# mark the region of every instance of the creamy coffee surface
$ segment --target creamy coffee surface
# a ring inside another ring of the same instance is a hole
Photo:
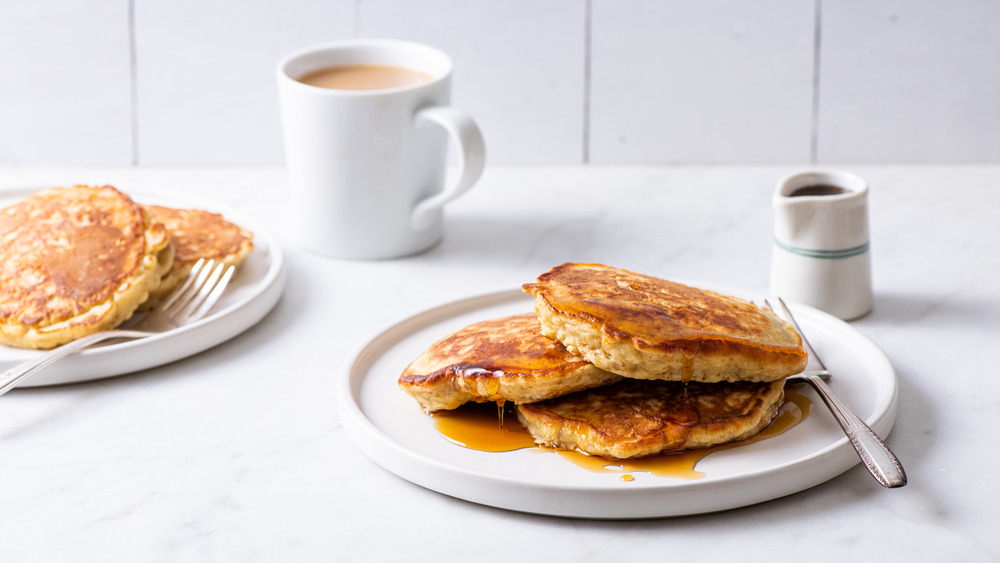
[[[401,67],[377,65],[344,65],[323,68],[306,74],[298,78],[299,82],[310,85],[329,89],[352,90],[373,90],[394,88],[416,84],[430,80],[431,76],[423,72]]]

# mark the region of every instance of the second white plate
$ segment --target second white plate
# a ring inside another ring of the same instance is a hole
[[[254,233],[254,249],[239,269],[211,314],[194,323],[147,338],[93,347],[52,365],[21,383],[18,387],[35,387],[79,382],[115,376],[151,368],[201,352],[232,338],[259,322],[278,302],[284,287],[284,263],[282,250],[273,237],[257,223],[233,210],[221,207],[213,203],[175,194],[128,191],[129,195],[138,203],[157,204],[182,208],[198,208],[220,213],[227,219]],[[0,345],[0,372],[42,353],[38,351],[13,348]],[[37,189],[0,190],[0,208],[16,202]]]
[[[711,453],[696,466],[705,476],[698,480],[685,480],[634,472],[634,481],[622,481],[617,474],[589,472],[552,453],[532,449],[495,453],[467,449],[451,443],[436,431],[432,418],[425,414],[416,402],[396,386],[401,371],[427,347],[441,337],[477,321],[532,311],[533,300],[518,289],[470,298],[439,306],[400,321],[366,342],[347,362],[340,382],[339,408],[344,427],[357,446],[376,463],[413,483],[447,495],[495,507],[540,514],[586,518],[643,518],[688,515],[741,507],[791,494],[827,481],[859,463],[858,456],[819,399],[810,391],[802,390],[815,404],[810,417],[784,434],[749,445]],[[896,415],[897,383],[892,365],[877,346],[844,322],[816,309],[789,303],[803,330],[835,376],[831,383],[836,392],[883,438],[890,431]],[[757,301],[762,297],[720,288],[724,292]]]

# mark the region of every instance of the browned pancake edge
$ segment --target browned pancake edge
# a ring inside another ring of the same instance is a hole
[[[455,332],[434,343],[405,369],[398,380],[398,385],[429,411],[453,409],[468,401],[521,403],[541,400],[613,382],[621,377],[595,367],[585,360],[569,353],[561,344],[542,335],[537,317],[529,313],[474,323]]]

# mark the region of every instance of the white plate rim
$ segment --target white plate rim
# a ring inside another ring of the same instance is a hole
[[[86,349],[49,367],[19,384],[18,388],[45,387],[105,379],[153,368],[203,352],[236,336],[260,322],[280,300],[285,280],[284,254],[275,237],[257,222],[236,210],[196,196],[166,191],[139,188],[121,190],[138,203],[154,203],[207,210],[218,213],[254,234],[255,249],[247,259],[260,259],[266,253],[266,270],[263,275],[250,281],[251,288],[241,300],[229,303],[196,322],[150,337]],[[44,352],[0,346],[6,357],[0,360],[0,370],[12,367],[18,363],[35,357]],[[14,202],[44,188],[36,187],[0,187],[0,199]]]
[[[737,508],[789,495],[825,482],[855,466],[860,461],[846,437],[842,436],[824,447],[801,457],[754,471],[722,478],[661,485],[655,483],[624,490],[618,487],[598,489],[546,484],[542,495],[535,480],[514,478],[473,468],[457,466],[425,454],[388,436],[367,417],[360,403],[360,387],[366,374],[364,370],[395,336],[423,323],[499,303],[518,300],[532,301],[522,291],[511,289],[454,300],[407,316],[387,326],[362,343],[345,361],[338,384],[338,407],[342,423],[351,440],[374,462],[398,476],[430,490],[479,504],[528,513],[577,518],[626,519],[675,517]],[[870,340],[842,320],[805,305],[789,303],[801,324],[805,325],[817,318],[868,346],[869,359],[881,364],[876,368],[882,375],[883,399],[865,420],[884,439],[894,424],[898,400],[898,381],[887,356]],[[782,484],[755,492],[742,491],[733,495],[734,489],[768,479],[773,481],[775,476],[783,477]],[[735,295],[747,293],[705,284],[692,284]],[[814,416],[828,416],[824,405],[814,400]],[[680,498],[681,502],[667,502],[671,497]]]

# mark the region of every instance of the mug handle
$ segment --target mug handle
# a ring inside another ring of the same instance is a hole
[[[485,144],[479,128],[468,114],[454,107],[437,106],[420,110],[416,116],[417,121],[428,120],[437,124],[444,128],[457,145],[460,156],[460,172],[457,180],[442,191],[417,203],[411,215],[411,224],[415,230],[424,230],[433,223],[433,213],[471,188],[482,174],[485,164]]]

